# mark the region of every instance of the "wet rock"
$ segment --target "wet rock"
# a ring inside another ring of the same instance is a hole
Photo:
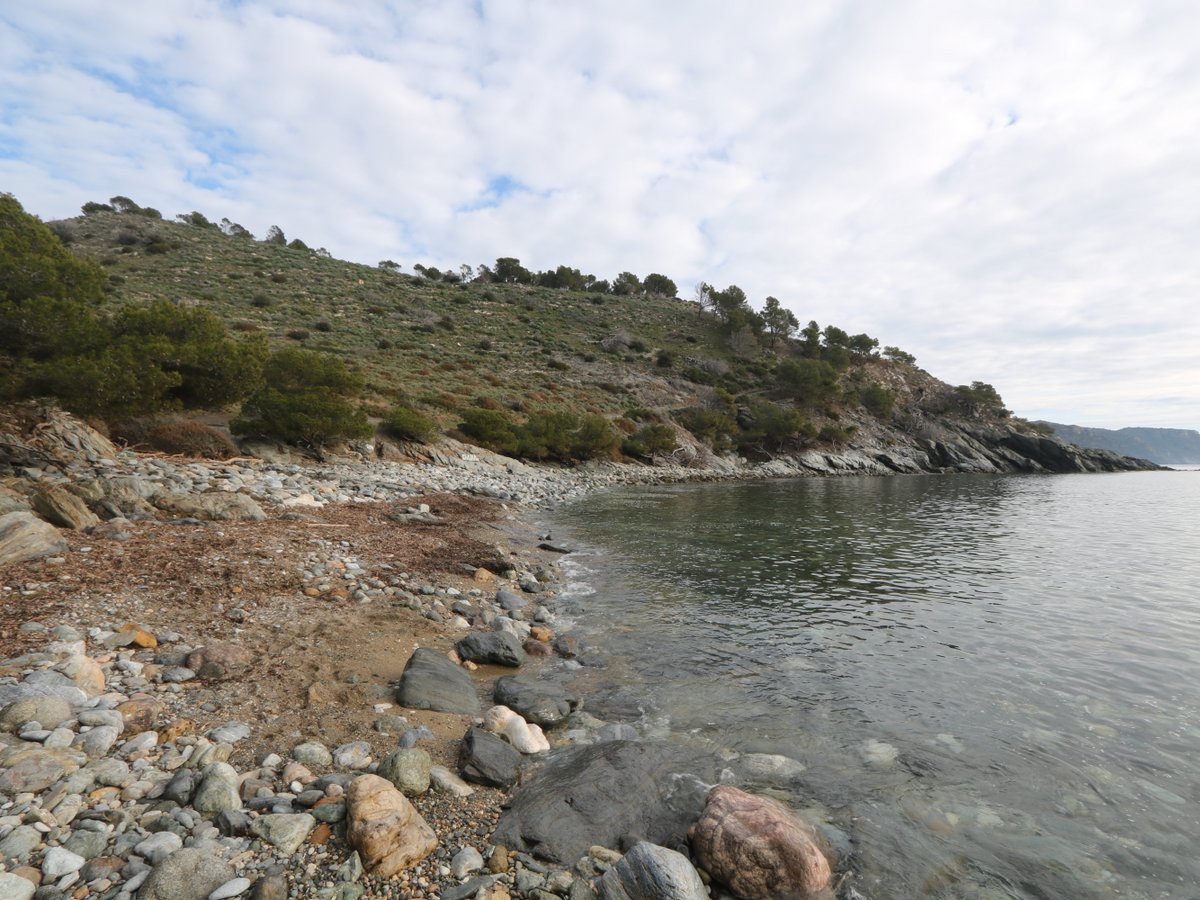
[[[716,762],[711,756],[667,743],[615,741],[596,745],[569,748],[553,755],[532,780],[517,788],[499,822],[493,840],[511,848],[528,851],[544,859],[570,866],[593,846],[629,847],[642,839],[672,849],[686,849],[686,830],[698,818],[704,807],[708,786],[716,781]]]
[[[495,703],[508,707],[521,715],[528,721],[543,726],[552,726],[563,722],[568,715],[580,706],[580,698],[553,684],[532,681],[518,676],[502,676],[496,680],[493,694]]]
[[[501,589],[496,593],[495,602],[503,609],[510,612],[524,608],[530,602],[526,598],[505,589]]]
[[[253,656],[249,650],[236,644],[213,641],[195,650],[187,656],[186,666],[196,673],[198,677],[210,680],[222,680],[246,672],[253,662]]]
[[[433,852],[438,842],[434,832],[406,798],[387,780],[374,775],[362,775],[352,783],[347,793],[347,842],[359,852],[368,873],[388,877],[412,866]]]
[[[530,754],[548,751],[550,746],[539,726],[529,724],[517,713],[505,706],[494,706],[487,711],[484,718],[484,728],[489,732],[502,737],[521,753]]]
[[[38,515],[53,525],[67,529],[80,530],[99,524],[100,520],[87,506],[82,499],[62,487],[54,486],[38,492],[30,499],[31,507]]]
[[[467,673],[441,653],[425,648],[419,648],[414,651],[405,668],[396,697],[397,703],[407,708],[423,709],[467,715],[478,715],[481,709],[474,685]]]
[[[177,851],[166,858],[154,868],[142,886],[138,895],[139,900],[205,900],[212,892],[237,877],[233,867],[210,849],[202,848],[186,848]]]
[[[305,813],[267,814],[254,819],[250,824],[250,832],[279,849],[284,855],[289,856],[296,852],[316,826],[316,820],[312,815]]]
[[[815,898],[830,885],[831,875],[829,864],[818,847],[816,834],[813,828],[768,799],[751,795],[730,786],[718,786],[710,792],[704,811],[691,832],[691,845],[697,862],[714,878],[744,898]]]
[[[516,780],[518,766],[521,760],[521,754],[504,740],[479,728],[471,728],[464,737],[460,750],[458,764],[463,778],[468,781],[489,786],[505,788],[512,786]]]
[[[525,654],[519,639],[511,633],[500,631],[482,633],[475,633],[461,639],[456,645],[456,649],[462,659],[480,663],[486,663],[517,668],[525,661]]]
[[[426,751],[418,748],[402,748],[385,758],[378,766],[376,773],[390,782],[407,797],[415,797],[423,794],[430,788],[430,774],[433,762]]]
[[[667,897],[677,900],[707,900],[708,893],[698,873],[685,855],[647,842],[639,842],[599,879],[598,894],[601,900],[656,900]]]
[[[0,516],[0,566],[4,566],[64,553],[69,549],[67,542],[56,528],[29,512],[17,511]]]

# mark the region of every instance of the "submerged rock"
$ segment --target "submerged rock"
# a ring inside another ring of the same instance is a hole
[[[569,714],[580,706],[580,698],[553,684],[532,681],[516,676],[502,676],[496,680],[493,697],[496,703],[508,707],[523,716],[527,721],[543,726],[552,726],[563,722]]]

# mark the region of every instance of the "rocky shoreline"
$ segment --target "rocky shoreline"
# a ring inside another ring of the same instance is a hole
[[[555,629],[555,561],[565,549],[534,533],[519,510],[548,507],[618,484],[928,470],[911,447],[809,455],[755,465],[715,459],[710,465],[535,467],[450,442],[435,448],[381,448],[382,458],[304,464],[284,459],[207,462],[121,452],[69,417],[56,417],[36,433],[8,437],[0,509],[0,900],[11,898],[442,897],[529,898],[767,896],[784,884],[788,896],[832,896],[832,870],[845,874],[851,854],[845,837],[827,823],[806,823],[723,782],[772,786],[792,777],[785,757],[715,758],[684,745],[642,740],[629,725],[596,720],[566,683],[590,654]],[[947,467],[970,472],[1036,458],[963,436],[937,450]],[[779,860],[773,872],[750,865],[743,851],[747,835],[771,835]],[[1097,469],[1113,460],[1040,449],[1041,457]],[[842,879],[841,896],[860,896]]]

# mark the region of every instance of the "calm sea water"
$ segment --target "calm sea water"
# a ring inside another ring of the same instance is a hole
[[[947,476],[844,479],[626,489],[592,498],[554,513],[555,536],[581,547],[567,559],[569,607],[580,635],[608,654],[610,665],[587,676],[592,705],[607,716],[730,751],[785,754],[807,767],[799,778],[777,786],[792,805],[835,825],[853,840],[852,885],[869,898],[1200,897],[1200,471],[1081,476]]]

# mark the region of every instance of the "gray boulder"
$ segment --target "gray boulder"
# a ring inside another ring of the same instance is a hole
[[[511,667],[519,667],[525,660],[525,653],[519,640],[511,633],[500,631],[470,634],[459,641],[456,648],[460,656],[465,660]]]
[[[570,865],[593,846],[628,848],[643,840],[673,849],[686,849],[686,830],[702,814],[709,785],[717,781],[716,760],[698,751],[661,742],[614,741],[596,745],[569,748],[555,755],[532,780],[515,790],[493,836],[494,843],[530,852],[549,861]]]
[[[619,861],[600,878],[597,887],[600,900],[656,900],[667,897],[677,900],[707,900],[708,894],[698,873],[687,857],[678,852],[643,841],[638,843]]]
[[[497,679],[494,689],[494,699],[497,704],[506,706],[518,713],[528,721],[543,726],[551,726],[559,724],[580,705],[580,698],[553,684],[531,681],[514,676],[503,676]]]
[[[474,783],[503,788],[511,787],[517,779],[517,768],[521,761],[521,754],[504,740],[479,728],[471,728],[464,737],[460,750],[459,767],[464,779]]]
[[[467,715],[478,715],[482,709],[472,681],[468,673],[452,662],[444,655],[427,648],[419,648],[414,651],[405,668],[396,696],[397,702],[402,706],[413,709],[423,709]]]
[[[68,544],[56,528],[29,512],[12,512],[0,517],[0,565],[14,564],[66,552]]]
[[[140,889],[138,896],[139,900],[204,900],[215,890],[236,877],[236,873],[230,864],[213,853],[212,849],[186,848],[174,852],[155,867]]]

